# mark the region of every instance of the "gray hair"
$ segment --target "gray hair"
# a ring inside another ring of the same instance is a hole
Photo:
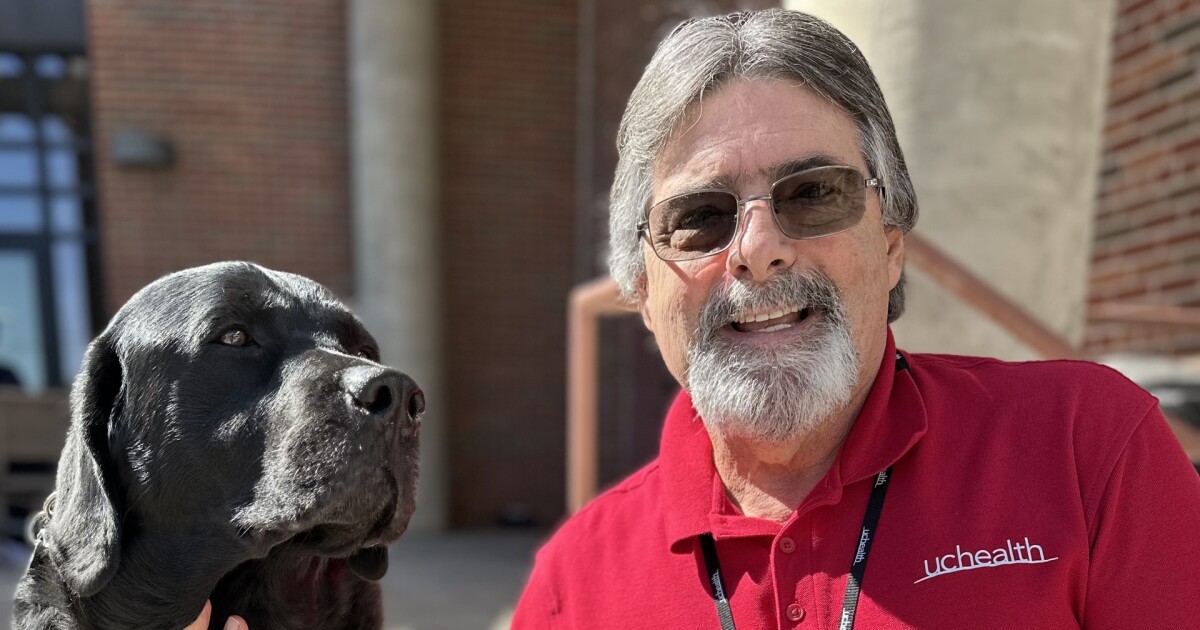
[[[860,149],[871,176],[882,180],[882,224],[909,232],[918,218],[916,197],[883,95],[865,57],[845,35],[821,19],[794,11],[773,9],[688,21],[676,28],[660,45],[632,93],[621,122],[617,140],[619,159],[610,196],[610,271],[626,298],[635,299],[637,282],[645,273],[645,259],[635,230],[651,198],[653,167],[663,148],[690,105],[736,78],[763,78],[797,81],[841,108],[856,124]],[[888,322],[896,321],[904,309],[904,277],[889,294]]]

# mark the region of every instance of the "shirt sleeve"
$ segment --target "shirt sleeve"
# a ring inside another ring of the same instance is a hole
[[[542,552],[538,554],[528,581],[516,605],[510,628],[512,630],[540,630],[558,627],[555,614],[558,609],[558,601],[553,589],[554,580],[548,575],[549,571]]]
[[[1135,428],[1108,475],[1089,527],[1091,553],[1083,622],[1084,628],[1195,627],[1200,613],[1200,479],[1166,422],[1156,403]]]

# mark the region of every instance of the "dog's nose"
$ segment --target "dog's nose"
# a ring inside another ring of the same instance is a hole
[[[404,430],[415,429],[419,424],[419,418],[425,409],[424,395],[414,381],[406,375],[395,370],[373,366],[362,365],[346,369],[342,375],[342,387],[349,395],[353,405],[364,410],[369,414],[385,422],[399,422]]]

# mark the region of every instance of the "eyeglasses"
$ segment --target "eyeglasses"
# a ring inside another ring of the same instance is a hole
[[[669,262],[679,262],[715,255],[729,248],[736,234],[741,207],[752,201],[768,199],[776,225],[783,234],[793,239],[811,239],[834,234],[850,229],[857,225],[866,211],[865,190],[869,187],[883,188],[877,178],[865,179],[860,171],[850,166],[825,166],[802,171],[786,176],[772,184],[770,194],[739,199],[734,193],[724,190],[700,190],[670,197],[651,206],[637,228],[639,238],[645,236],[659,258]]]

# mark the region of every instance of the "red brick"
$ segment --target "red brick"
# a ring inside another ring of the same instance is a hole
[[[95,126],[106,297],[110,312],[142,285],[163,274],[182,267],[224,259],[246,259],[310,276],[348,297],[352,289],[347,153],[345,51],[345,6],[341,0],[267,0],[235,4],[214,0],[169,4],[147,0],[87,3]],[[118,129],[153,131],[170,138],[178,160],[171,168],[158,172],[119,169],[104,148]]]
[[[1199,291],[1192,279],[1200,278],[1200,228],[1190,216],[1198,204],[1197,167],[1200,162],[1200,139],[1196,132],[1194,105],[1200,94],[1194,80],[1200,61],[1190,37],[1166,37],[1196,18],[1199,1],[1131,0],[1119,4],[1110,71],[1111,87],[1104,135],[1103,174],[1099,191],[1089,299],[1139,301],[1174,305],[1196,298]],[[1145,325],[1090,323],[1084,341],[1091,350],[1200,351],[1200,335],[1175,327],[1151,334]]]

